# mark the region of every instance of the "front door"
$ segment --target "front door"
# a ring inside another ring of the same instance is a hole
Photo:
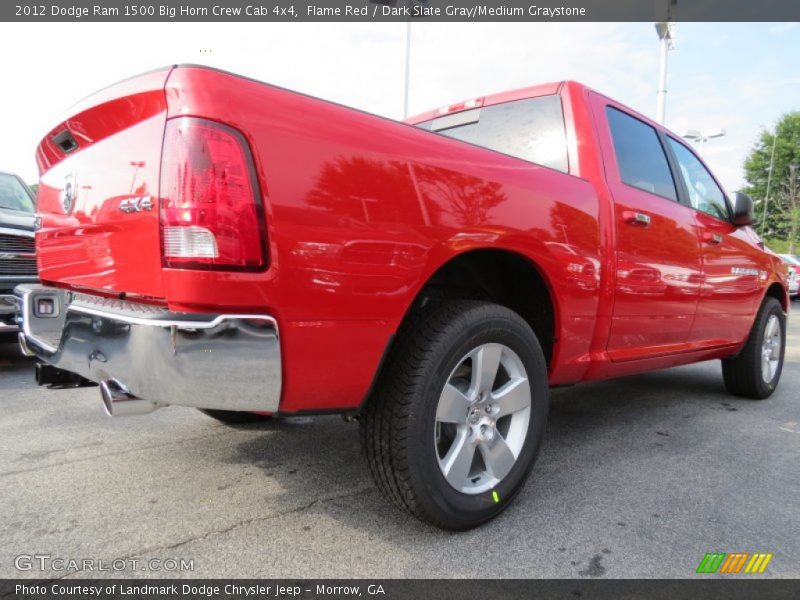
[[[702,250],[703,278],[697,313],[690,335],[690,341],[703,347],[737,344],[745,339],[750,329],[760,293],[759,277],[766,272],[759,265],[760,250],[754,247],[744,230],[734,227],[731,222],[731,209],[721,188],[703,164],[685,144],[667,135],[667,142],[680,172],[680,181],[697,220],[699,240]]]

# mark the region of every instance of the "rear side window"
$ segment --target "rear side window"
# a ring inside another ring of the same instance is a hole
[[[421,128],[519,158],[564,172],[568,172],[566,133],[561,100],[558,95],[549,95],[478,108],[440,117],[416,125]]]
[[[664,149],[654,128],[612,107],[607,107],[606,111],[622,181],[630,186],[677,201],[677,192]]]

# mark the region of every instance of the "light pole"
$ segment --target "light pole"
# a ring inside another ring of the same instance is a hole
[[[673,38],[675,23],[668,21],[655,23],[655,28],[660,40],[660,58],[659,81],[659,86],[657,94],[657,105],[656,118],[657,122],[663,125],[665,122],[666,87],[668,51],[674,47],[674,38]]]
[[[726,133],[724,129],[719,128],[717,129],[705,130],[701,131],[697,130],[687,130],[681,136],[690,140],[696,141],[700,143],[699,150],[700,157],[701,155],[702,157],[705,143],[710,139],[724,136]]]
[[[787,191],[790,213],[789,220],[790,224],[789,233],[789,253],[794,255],[796,250],[796,242],[798,230],[800,214],[800,197],[798,188],[800,187],[797,176],[800,165],[794,163],[788,165],[789,173],[789,181],[787,187]]]
[[[405,38],[405,54],[404,77],[403,110],[403,118],[405,121],[408,117],[410,78],[411,33],[411,26],[410,17],[407,16]],[[411,0],[369,0],[369,3],[396,7],[399,2],[404,4],[409,11],[411,10]]]

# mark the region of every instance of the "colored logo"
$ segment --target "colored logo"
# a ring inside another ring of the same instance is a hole
[[[698,574],[712,574],[716,573],[721,574],[752,574],[763,573],[773,556],[773,553],[751,553],[744,552],[740,553],[706,553],[696,570]]]

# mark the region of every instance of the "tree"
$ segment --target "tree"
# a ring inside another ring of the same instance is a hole
[[[779,191],[778,197],[778,204],[786,215],[789,224],[788,229],[789,254],[796,255],[796,247],[800,233],[800,165],[793,163],[788,166],[789,177],[786,182]]]
[[[746,186],[745,190],[755,201],[756,229],[762,232],[762,220],[764,216],[764,205],[769,181],[769,199],[767,205],[766,221],[763,228],[763,236],[785,240],[789,243],[792,253],[796,244],[800,243],[800,214],[798,214],[797,182],[790,181],[791,173],[790,165],[800,164],[800,110],[782,115],[773,131],[766,130],[762,132],[744,163]],[[769,176],[772,162],[772,177]],[[795,168],[795,178],[799,174]]]

